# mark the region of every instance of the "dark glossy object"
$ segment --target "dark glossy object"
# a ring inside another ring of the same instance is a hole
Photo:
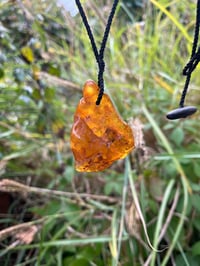
[[[179,119],[182,118],[186,118],[186,117],[191,115],[195,113],[197,110],[198,109],[194,106],[187,106],[183,107],[180,107],[176,109],[173,110],[166,115],[167,118],[171,120]]]

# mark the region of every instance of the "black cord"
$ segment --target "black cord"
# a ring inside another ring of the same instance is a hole
[[[185,85],[184,86],[181,97],[179,105],[181,108],[184,107],[185,98],[187,93],[191,77],[192,73],[200,61],[200,46],[197,51],[198,40],[199,38],[200,20],[200,0],[198,0],[197,3],[196,21],[194,37],[192,51],[191,56],[189,61],[186,65],[183,70],[183,75],[187,76],[186,77]]]
[[[100,63],[98,79],[98,85],[100,89],[100,91],[97,99],[96,104],[99,105],[103,96],[104,90],[104,82],[103,75],[105,68],[105,64],[103,58],[104,60],[104,53],[107,41],[112,23],[115,13],[119,0],[114,0],[114,2],[109,16],[108,19],[103,37],[103,38],[99,52],[99,57]]]
[[[93,52],[95,57],[98,64],[99,71],[98,74],[98,85],[100,89],[99,94],[96,101],[96,105],[99,105],[102,99],[104,92],[104,76],[103,78],[105,68],[104,55],[104,53],[106,46],[107,41],[112,23],[115,13],[119,0],[114,0],[114,2],[109,16],[108,19],[102,41],[99,51],[98,51],[93,34],[88,22],[87,17],[79,0],[75,0],[80,14],[82,18],[82,20],[87,31],[88,36],[90,40]]]
[[[85,13],[81,4],[79,0],[75,0],[76,2],[76,4],[79,10],[79,12],[83,21],[85,27],[87,31],[88,36],[90,40],[93,52],[95,56],[97,63],[99,59],[99,55],[98,51],[94,38],[92,31],[89,24]]]
[[[195,106],[184,106],[184,104],[188,89],[191,78],[192,73],[195,69],[200,61],[200,45],[197,50],[199,37],[200,23],[200,0],[197,0],[196,17],[195,29],[193,43],[192,50],[189,62],[186,65],[183,70],[183,75],[187,76],[186,77],[185,83],[179,104],[179,108],[173,110],[169,112],[166,116],[168,119],[173,120],[181,118],[185,118],[193,114],[198,110]]]

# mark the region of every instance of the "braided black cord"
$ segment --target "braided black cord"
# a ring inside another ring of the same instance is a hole
[[[185,98],[187,93],[188,88],[190,81],[192,73],[198,64],[200,60],[200,46],[197,51],[197,47],[199,35],[200,23],[200,0],[198,0],[197,3],[196,22],[195,26],[195,30],[193,44],[191,56],[189,61],[186,65],[183,70],[183,75],[187,76],[186,79],[184,87],[182,93],[179,105],[180,107],[184,107]]]
[[[103,76],[105,68],[105,64],[103,58],[104,60],[104,53],[107,41],[112,23],[116,10],[119,0],[114,0],[114,2],[109,16],[108,19],[103,37],[103,38],[99,52],[99,65],[100,63],[98,78],[98,85],[100,89],[100,90],[96,103],[96,105],[99,105],[103,96],[104,90],[104,81]]]
[[[90,27],[85,13],[81,4],[79,0],[75,0],[76,2],[77,8],[78,6],[79,12],[80,14],[85,27],[87,31],[88,36],[91,43],[92,49],[97,62],[99,61],[99,55],[98,51],[94,38],[92,31]]]
[[[116,8],[119,1],[120,0],[114,0],[114,2],[108,19],[103,37],[101,45],[99,52],[98,52],[94,37],[92,31],[90,27],[85,13],[81,4],[79,0],[75,0],[80,14],[82,18],[82,20],[87,31],[87,33],[91,43],[92,49],[94,53],[96,60],[97,61],[99,70],[98,75],[98,85],[100,89],[98,97],[96,101],[96,105],[99,105],[103,96],[104,92],[104,80],[103,76],[105,68],[104,55],[104,53],[106,45],[110,30],[113,18],[115,14]]]

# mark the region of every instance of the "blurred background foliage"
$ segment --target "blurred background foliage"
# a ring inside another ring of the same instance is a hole
[[[181,72],[189,57],[194,29],[196,0],[151,0],[121,0],[118,8],[109,39],[105,57],[106,65],[105,79],[106,87],[121,115],[127,121],[137,118],[132,124],[137,136],[138,146],[127,159],[116,162],[111,168],[99,173],[78,173],[74,171],[73,157],[69,145],[69,137],[75,109],[81,95],[81,88],[87,79],[97,80],[97,67],[86,32],[79,15],[72,17],[62,8],[58,8],[55,1],[27,0],[20,1],[2,0],[0,4],[0,167],[1,181],[7,179],[28,185],[22,188],[9,186],[3,187],[0,182],[0,216],[0,237],[1,241],[0,260],[4,265],[65,265],[69,266],[110,265],[199,265],[200,257],[200,189],[199,185],[200,175],[200,134],[199,112],[187,119],[178,121],[167,121],[165,117],[166,113],[177,106],[184,80]],[[88,0],[83,2],[98,44],[100,44],[109,12],[112,5],[112,0],[96,1]],[[154,246],[163,252],[156,252],[149,247],[133,199],[134,192],[125,181],[131,177],[134,181],[138,196],[150,239]],[[193,75],[187,102],[199,106],[199,66]],[[13,226],[22,224],[22,229],[16,231]],[[159,229],[164,234],[159,241]]]

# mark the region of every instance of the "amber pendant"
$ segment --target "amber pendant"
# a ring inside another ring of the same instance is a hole
[[[74,123],[71,132],[71,138],[70,143],[73,154],[74,154],[76,170],[82,172],[90,172],[101,171],[109,167],[113,162],[126,156],[134,147],[134,142],[133,133],[129,125],[122,120],[115,108],[108,95],[104,94],[100,105],[95,104],[99,92],[99,88],[95,82],[91,80],[88,80],[83,87],[83,95],[77,107],[74,117]]]

